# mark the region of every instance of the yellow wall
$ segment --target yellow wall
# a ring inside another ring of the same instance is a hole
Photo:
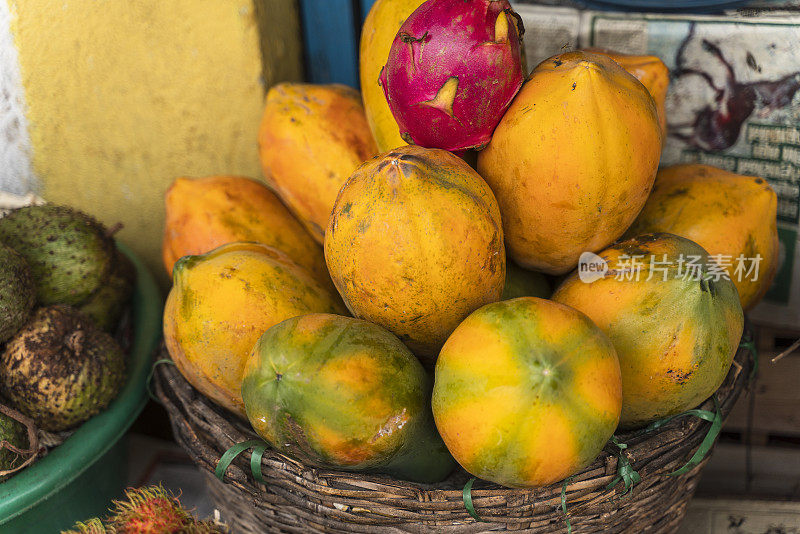
[[[199,176],[220,173],[260,176],[256,139],[266,86],[282,80],[297,80],[301,76],[298,20],[294,0],[8,0],[12,11],[12,31],[18,52],[26,101],[34,169],[42,185],[40,193],[49,201],[76,206],[109,224],[120,221],[126,226],[118,236],[144,257],[156,274],[164,273],[160,260],[164,190],[177,175]]]

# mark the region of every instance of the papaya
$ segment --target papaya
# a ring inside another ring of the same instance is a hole
[[[512,261],[507,259],[506,262],[506,275],[504,288],[501,300],[508,300],[520,297],[529,296],[543,298],[549,298],[552,292],[549,280],[543,274],[521,268]]]
[[[196,179],[182,177],[175,180],[165,194],[166,218],[162,249],[165,268],[171,274],[175,261],[186,255],[199,255],[210,251],[224,244],[239,241],[259,242],[281,250],[296,263],[314,275],[318,282],[332,288],[321,247],[281,202],[279,198],[263,184],[249,178],[234,176],[212,176]]]
[[[722,268],[696,242],[671,234],[647,234],[619,242],[599,253],[593,262],[598,268],[592,273],[588,269],[573,272],[554,292],[553,300],[575,308],[584,313],[611,339],[619,358],[622,375],[623,401],[620,425],[624,428],[634,428],[693,408],[713,394],[720,386],[729,370],[743,331],[743,313],[735,287]]]
[[[775,192],[763,178],[740,175],[706,165],[684,164],[662,169],[657,175],[654,188],[641,213],[627,233],[631,237],[639,234],[661,232],[676,234],[696,242],[725,267],[729,277],[737,288],[742,307],[747,310],[756,305],[767,291],[776,273],[779,261],[779,245],[776,222],[777,210],[777,198]]]
[[[173,285],[166,301],[163,324],[165,343],[171,357],[184,377],[203,394],[221,406],[245,418],[245,412],[241,394],[241,383],[246,361],[254,345],[264,331],[278,322],[294,316],[314,312],[344,313],[340,300],[318,283],[310,273],[290,260],[283,252],[260,243],[237,242],[224,245],[202,255],[184,256],[176,262],[173,271]]]
[[[533,297],[523,297],[482,306],[461,323],[447,340],[436,363],[432,405],[436,425],[447,447],[462,467],[477,477],[511,487],[537,487],[561,480],[590,464],[600,452],[617,427],[622,403],[620,367],[613,345],[606,335],[582,313],[564,305]]]
[[[377,154],[377,147],[368,126],[360,94],[353,89],[342,85],[322,85],[283,83],[270,88],[267,96],[265,109],[258,135],[259,153],[265,179],[315,239],[322,244],[326,226],[339,189],[358,165]]]
[[[642,84],[607,56],[575,51],[551,57],[537,66],[498,125],[489,144],[478,156],[478,171],[491,187],[499,203],[509,256],[522,267],[555,275],[567,273],[576,266],[582,252],[600,250],[619,238],[635,219],[645,202],[655,180],[661,149],[661,135],[655,103]]]
[[[384,152],[407,144],[400,136],[399,127],[391,112],[379,80],[381,70],[386,63],[393,40],[404,21],[425,0],[377,0],[369,11],[362,28],[359,53],[359,67],[362,96],[368,122],[380,152]]]
[[[447,337],[469,313],[483,305],[501,299],[505,275],[505,256],[500,215],[492,192],[480,176],[462,160],[447,151],[405,145],[369,161],[357,169],[343,187],[338,197],[327,229],[324,247],[326,259],[333,281],[347,306],[355,316],[381,325],[399,337],[426,365],[430,365]]]
[[[656,56],[628,54],[621,53],[599,48],[588,48],[587,52],[605,55],[611,58],[641,82],[647,89],[653,98],[657,108],[659,123],[662,133],[662,143],[666,141],[667,131],[666,108],[666,97],[669,84],[669,70],[662,60]]]
[[[400,478],[422,482],[436,482],[445,478],[456,466],[435,428],[430,407],[431,380],[417,359],[395,336],[377,325],[358,319],[329,314],[314,313],[288,319],[268,329],[258,341],[246,365],[242,393],[249,420],[256,432],[278,451],[304,463],[326,468],[386,473]]]

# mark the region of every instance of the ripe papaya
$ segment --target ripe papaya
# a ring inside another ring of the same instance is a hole
[[[628,54],[597,48],[588,48],[587,52],[605,55],[611,58],[641,82],[648,90],[653,98],[657,108],[659,123],[662,133],[662,142],[666,142],[667,131],[666,108],[665,110],[666,97],[669,84],[669,70],[662,60],[656,56]]]
[[[299,265],[314,275],[318,282],[332,288],[321,248],[281,202],[278,197],[263,184],[249,178],[234,176],[211,176],[195,179],[182,177],[175,180],[165,194],[166,218],[162,249],[165,268],[171,274],[174,263],[183,256],[203,254],[224,244],[239,241],[257,242],[279,249]]]
[[[339,189],[358,165],[377,154],[377,147],[368,126],[360,94],[353,89],[342,85],[321,85],[282,83],[271,88],[267,96],[266,105],[259,132],[259,152],[265,179],[318,242],[322,243],[326,226]]]
[[[621,236],[639,213],[652,187],[661,153],[661,134],[654,100],[641,83],[608,57],[578,51],[558,55],[544,61],[534,70],[497,127],[490,143],[478,156],[478,170],[494,191],[501,211],[509,256],[521,266],[551,274],[563,274],[576,267],[581,252],[601,250]]]
[[[626,428],[635,427],[693,408],[714,393],[727,375],[743,331],[743,314],[735,286],[701,246],[685,238],[669,234],[648,234],[619,242],[599,253],[593,262],[606,268],[591,272],[583,269],[573,273],[557,288],[552,299],[585,313],[612,341],[619,357],[622,374],[623,404],[620,425]]]
[[[756,305],[767,291],[777,270],[779,257],[779,246],[776,222],[777,210],[777,195],[763,178],[740,175],[706,165],[686,164],[665,168],[658,173],[653,191],[639,216],[626,234],[632,237],[639,234],[661,232],[676,234],[696,242],[718,259],[737,288],[742,306],[746,311]]]
[[[361,88],[364,105],[368,122],[380,152],[384,152],[407,144],[400,136],[399,128],[389,108],[384,92],[379,83],[379,77],[381,70],[386,63],[393,40],[404,21],[425,0],[377,0],[373,5],[364,22],[361,34],[359,60]]]
[[[431,364],[449,334],[474,309],[501,298],[505,275],[505,256],[499,211],[492,192],[480,176],[461,159],[443,150],[404,146],[369,161],[357,169],[341,190],[328,226],[325,242],[325,256],[334,283],[352,314],[383,326],[395,334],[427,364]]]
[[[431,380],[413,354],[393,335],[379,326],[362,320],[328,314],[309,314],[288,319],[268,329],[256,344],[246,366],[242,392],[249,420],[258,434],[279,451],[293,458],[315,466],[353,471],[380,472],[415,481],[434,482],[444,479],[454,467],[454,462],[435,429],[430,407]]]
[[[511,487],[535,487],[558,481],[583,468],[594,460],[617,427],[622,403],[620,365],[610,340],[583,314],[567,306],[534,297],[523,297],[487,305],[474,312],[457,327],[445,344],[436,364],[432,406],[437,427],[445,443],[457,461],[469,472],[478,477]]]
[[[203,255],[185,256],[176,262],[173,272],[173,285],[165,304],[163,328],[166,346],[178,369],[193,386],[216,403],[243,417],[245,413],[241,393],[241,382],[246,361],[255,343],[264,331],[278,322],[294,316],[314,312],[343,313],[343,309],[338,299],[316,281],[311,274],[293,262],[281,251],[259,243],[236,242],[224,245]]]

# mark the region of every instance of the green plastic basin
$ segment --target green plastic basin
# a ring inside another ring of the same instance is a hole
[[[120,440],[139,414],[147,401],[146,381],[151,367],[151,359],[161,335],[162,306],[160,293],[152,276],[137,257],[122,244],[118,247],[133,261],[137,272],[137,282],[132,301],[132,313],[134,334],[129,359],[128,382],[107,410],[84,423],[61,445],[55,448],[46,456],[0,485],[0,534],[51,534],[70,528],[75,522],[104,514],[112,499],[118,497],[126,486],[127,470],[126,448]]]

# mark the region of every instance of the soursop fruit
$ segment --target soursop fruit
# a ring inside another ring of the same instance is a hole
[[[53,432],[70,429],[103,410],[117,395],[125,380],[125,355],[113,337],[97,328],[86,316],[69,306],[55,305],[36,310],[31,318],[15,336],[10,339],[0,358],[0,389],[10,405],[32,419],[39,428]]]
[[[24,258],[10,247],[0,244],[0,343],[4,342],[16,333],[26,322],[33,308],[35,301],[35,289],[29,266]]]
[[[103,225],[87,215],[68,207],[51,205],[21,207],[0,219],[0,241],[11,247],[23,256],[30,266],[36,290],[37,301],[42,305],[59,304],[78,305],[86,301],[107,281],[111,268],[115,248]]]
[[[80,306],[79,310],[89,317],[98,327],[107,332],[115,332],[126,306],[132,294],[136,279],[136,273],[134,265],[126,255],[117,250],[115,254],[111,272],[108,281],[100,287],[98,291],[91,296],[89,300]]]

